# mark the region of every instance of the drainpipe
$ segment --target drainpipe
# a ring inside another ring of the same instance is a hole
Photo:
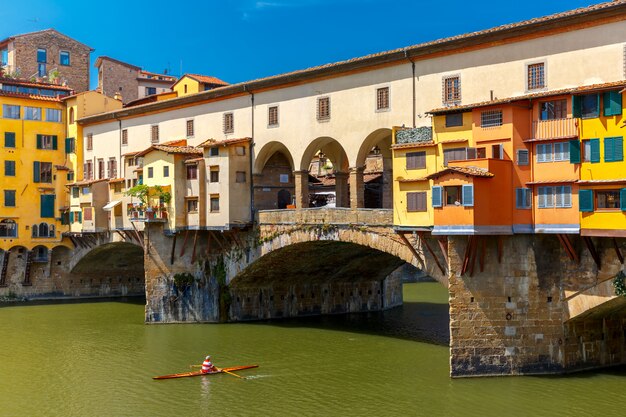
[[[122,161],[122,120],[117,116],[115,116],[115,118],[118,122],[118,131],[119,129],[118,141],[119,147],[118,145],[119,153],[118,178],[122,173],[122,166],[123,168]]]
[[[404,53],[405,57],[410,63],[411,61],[412,71],[412,125],[414,129],[416,126],[416,90],[415,67],[415,62],[411,59],[409,57],[408,52],[405,48]]]
[[[250,182],[250,220],[252,224],[255,218],[254,197],[253,165],[254,134],[254,121],[255,123],[254,114],[255,96],[250,90],[249,92],[247,85],[244,85],[244,91],[250,94],[251,104],[251,138],[249,146],[249,160]]]

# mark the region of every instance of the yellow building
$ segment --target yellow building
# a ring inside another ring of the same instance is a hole
[[[573,99],[574,117],[579,117],[580,151],[577,155],[581,163],[579,186],[581,235],[592,236],[626,237],[626,163],[624,156],[625,110],[623,96],[626,82],[600,85],[574,94]]]
[[[27,260],[47,260],[49,250],[59,245],[71,246],[62,236],[62,220],[67,198],[65,184],[73,179],[73,168],[65,146],[66,130],[63,98],[72,92],[69,88],[52,84],[34,83],[10,79],[0,79],[0,130],[2,169],[2,203],[0,207],[0,249],[8,251],[14,248],[20,253],[27,251]]]
[[[211,90],[215,88],[229,85],[229,84],[215,77],[195,74],[185,74],[172,86],[172,90],[177,93],[178,98],[186,95],[198,93],[204,91]]]

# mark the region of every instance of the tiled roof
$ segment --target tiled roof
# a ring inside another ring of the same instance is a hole
[[[213,76],[209,76],[197,74],[184,74],[187,76],[199,82],[203,83],[220,85],[225,86],[230,84]]]
[[[121,183],[119,182],[123,183],[125,180],[125,178],[114,178],[109,180],[109,184],[116,183]]]
[[[54,97],[38,95],[19,93],[11,92],[0,90],[0,95],[2,96],[20,98],[30,99],[37,100],[55,102],[62,102],[61,98],[57,97]]]
[[[69,171],[70,169],[70,168],[63,165],[54,165],[54,167],[58,170],[65,171]]]
[[[204,160],[204,158],[202,157],[198,158],[190,158],[185,160],[184,163],[187,164],[192,164],[200,162]]]
[[[439,142],[442,144],[455,143],[459,143],[468,142],[468,139],[466,138],[461,138],[457,139],[452,139],[441,141]]]
[[[155,150],[165,152],[171,154],[202,155],[202,150],[192,146],[178,146],[158,145],[154,145],[137,154],[137,156],[142,156],[147,154]]]
[[[438,172],[431,174],[426,177],[428,179],[435,179],[448,174],[453,174],[457,173],[477,177],[488,177],[486,178],[494,177],[494,174],[490,172],[483,168],[475,167],[467,166],[469,167],[448,167]]]
[[[186,105],[222,97],[241,94],[259,89],[287,85],[293,82],[305,82],[326,76],[337,75],[354,70],[366,70],[381,65],[405,62],[412,58],[422,58],[434,54],[455,51],[459,49],[485,45],[489,42],[500,42],[526,35],[539,35],[547,30],[563,28],[578,24],[584,24],[604,17],[621,16],[626,9],[626,0],[619,0],[599,4],[511,24],[504,25],[489,29],[382,52],[338,62],[239,83],[173,99],[134,107],[125,111],[113,111],[83,118],[80,122],[96,122],[169,108],[173,106]]]
[[[613,184],[622,184],[626,183],[626,178],[618,178],[614,179],[592,180],[577,180],[578,184],[583,185],[592,185]]]
[[[29,80],[14,78],[0,77],[0,84],[17,85],[27,87],[45,88],[47,89],[65,91],[69,92],[73,90],[71,87],[59,85],[54,83],[34,82]]]
[[[108,181],[110,180],[108,178],[104,178],[102,179],[84,180],[66,184],[66,186],[85,186],[90,185],[101,182]]]
[[[537,138],[533,138],[524,140],[522,141],[526,143],[540,142],[551,141],[566,140],[575,138],[579,138],[578,137],[577,133],[573,135],[568,135],[560,137]]]
[[[545,91],[523,95],[487,101],[471,104],[434,109],[426,112],[435,115],[465,111],[469,111],[476,108],[512,103],[517,101],[534,99],[560,95],[582,93],[612,89],[626,86],[626,80],[621,80],[619,81],[589,85],[562,89],[549,91]]]
[[[541,180],[529,182],[526,182],[527,185],[549,184],[574,183],[575,183],[579,180],[576,179],[558,179],[554,180]]]
[[[436,143],[432,141],[428,142],[419,142],[411,143],[395,144],[391,146],[391,149],[403,149],[410,148],[425,147],[429,147],[436,146]]]
[[[241,143],[243,143],[251,141],[251,138],[247,137],[243,137],[245,138],[241,138],[221,140],[209,139],[201,143],[198,147],[226,146],[232,145],[236,144]]]
[[[134,156],[140,153],[140,151],[136,151],[134,152],[129,152],[121,155],[124,157],[127,156]]]
[[[421,177],[423,178],[403,179],[405,178],[399,179],[396,180],[401,183],[422,182],[428,181],[430,180],[426,177]]]

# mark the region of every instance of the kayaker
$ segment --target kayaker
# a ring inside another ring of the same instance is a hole
[[[201,370],[202,373],[208,373],[215,372],[217,371],[216,367],[212,364],[210,356],[206,356],[205,360],[203,362]]]

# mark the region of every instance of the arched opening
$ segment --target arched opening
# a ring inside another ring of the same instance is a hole
[[[32,250],[32,260],[33,262],[42,263],[47,263],[49,258],[49,252],[48,248],[42,245],[37,245],[39,246],[35,246]]]
[[[15,246],[3,252],[0,265],[0,294],[7,293],[6,289],[3,293],[2,288],[10,287],[13,285],[18,285],[25,281],[24,272],[27,264],[29,252],[27,248],[23,246]],[[9,290],[13,291],[14,289]]]
[[[18,233],[18,229],[17,224],[14,220],[10,219],[5,219],[1,221],[0,222],[0,237],[17,237]]]
[[[293,203],[293,196],[295,188],[293,174],[294,169],[293,158],[283,143],[275,142],[270,142],[261,148],[255,159],[254,180],[254,205],[256,210],[262,210],[283,209],[290,208]]]
[[[355,195],[353,202],[357,208],[383,208],[392,209],[393,203],[392,152],[391,154],[392,134],[390,129],[383,128],[375,131],[368,135],[363,142],[357,155],[356,166],[351,173],[350,192]]]
[[[70,107],[69,112],[69,124],[73,124],[75,120],[74,108],[72,107]]]
[[[304,152],[300,164],[300,169],[295,173],[296,189],[296,206],[304,208],[311,207],[350,207],[350,201],[348,178],[348,170],[349,166],[347,154],[341,145],[336,139],[329,137],[319,137],[311,142]]]

